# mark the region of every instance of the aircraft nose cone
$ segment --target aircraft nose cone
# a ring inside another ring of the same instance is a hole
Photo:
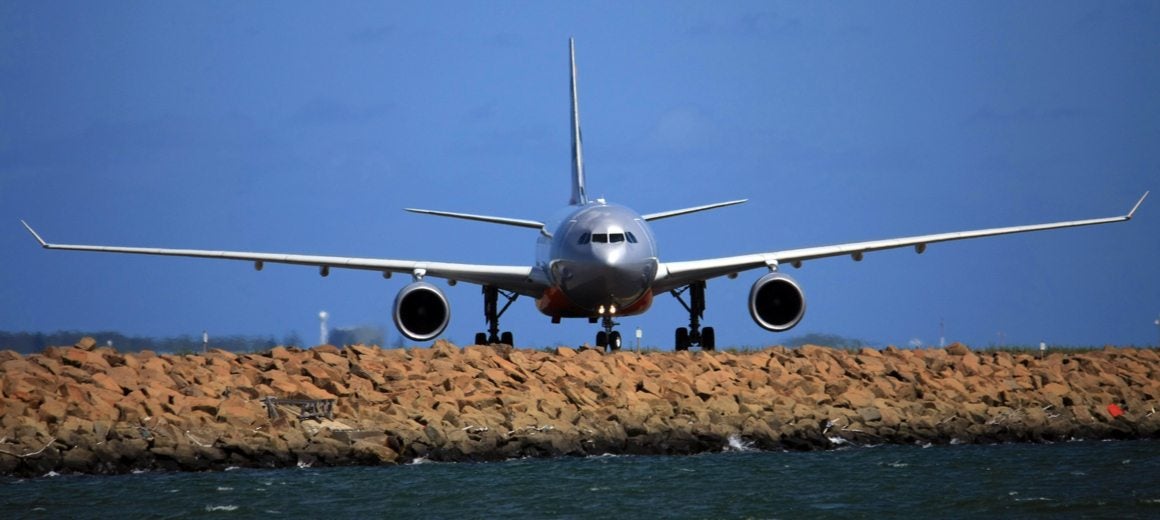
[[[609,258],[604,261],[603,269],[606,273],[605,282],[605,294],[613,299],[617,305],[622,306],[628,305],[637,299],[647,290],[656,271],[656,260],[634,259],[622,258]]]

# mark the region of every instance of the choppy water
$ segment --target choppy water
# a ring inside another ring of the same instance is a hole
[[[1160,518],[1160,441],[1080,442],[1040,445],[946,446],[936,447],[884,446],[821,452],[732,452],[676,457],[623,456],[453,464],[432,463],[370,468],[309,468],[274,470],[237,470],[213,473],[149,473],[120,476],[60,476],[37,479],[0,481],[0,518],[86,518],[90,517],[213,518],[289,517],[374,518],[621,518],[625,517],[736,518],[870,517],[973,518]]]

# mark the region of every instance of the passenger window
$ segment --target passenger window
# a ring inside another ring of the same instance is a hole
[[[628,242],[633,244],[637,244],[637,240],[633,233],[629,232],[626,232],[625,234]]]
[[[578,244],[582,245],[587,244],[590,242],[590,234],[586,232],[581,235],[579,239]]]
[[[592,242],[597,243],[608,243],[608,235],[603,233],[598,234],[592,234]]]
[[[620,233],[614,233],[609,235],[611,243],[616,243],[623,242],[625,238],[624,234]]]

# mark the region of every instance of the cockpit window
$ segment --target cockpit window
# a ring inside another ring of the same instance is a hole
[[[639,243],[637,237],[630,232],[616,233],[586,233],[581,234],[578,240],[578,244],[582,245],[592,243],[606,244],[607,243],[620,243],[627,242],[633,244]]]

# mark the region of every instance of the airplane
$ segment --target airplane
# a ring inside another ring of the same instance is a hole
[[[735,279],[741,272],[763,268],[769,271],[753,283],[748,299],[749,314],[759,327],[774,332],[788,331],[802,321],[807,307],[803,289],[793,278],[780,271],[782,265],[801,266],[803,262],[845,255],[858,262],[869,252],[910,247],[921,255],[931,243],[1129,221],[1148,195],[1147,191],[1125,215],[1113,217],[914,236],[685,261],[661,261],[650,222],[745,203],[746,198],[662,212],[641,214],[627,207],[588,197],[583,160],[574,40],[569,40],[571,120],[571,196],[568,204],[553,220],[543,221],[411,208],[409,212],[527,228],[539,231],[534,265],[490,265],[428,261],[248,252],[58,244],[46,242],[26,221],[20,221],[43,248],[50,249],[225,259],[250,261],[258,272],[268,263],[316,266],[325,278],[332,268],[378,271],[388,279],[395,273],[410,275],[412,280],[398,292],[393,305],[393,321],[402,335],[419,342],[437,339],[450,323],[450,305],[444,293],[427,279],[446,279],[451,286],[461,281],[482,286],[487,331],[476,333],[475,344],[515,344],[512,331],[501,332],[500,318],[520,295],[534,299],[538,310],[556,324],[565,318],[583,318],[594,324],[600,322],[594,345],[606,350],[618,351],[623,343],[616,318],[642,314],[650,308],[656,295],[670,293],[688,312],[689,324],[674,331],[675,350],[687,350],[694,345],[708,352],[716,348],[715,328],[702,325],[707,280],[723,276]]]

